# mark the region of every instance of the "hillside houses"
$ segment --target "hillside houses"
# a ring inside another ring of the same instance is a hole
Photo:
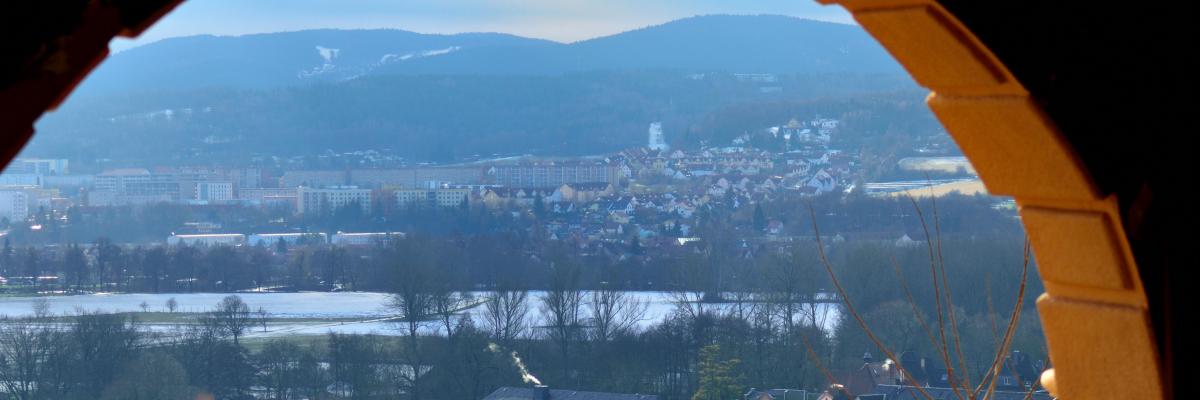
[[[48,188],[50,178],[63,178],[54,171],[32,168],[8,171],[0,180],[15,183],[30,181],[44,186],[7,186],[11,208],[0,213],[11,221],[32,219],[39,208],[62,217],[71,204],[79,216],[99,215],[104,210],[169,203],[189,212],[225,207],[247,207],[291,214],[277,216],[271,223],[285,225],[298,221],[323,223],[341,218],[369,218],[378,224],[432,216],[427,209],[467,213],[489,212],[508,221],[537,221],[550,240],[625,240],[632,235],[647,238],[664,232],[676,237],[687,234],[708,209],[739,210],[747,206],[793,196],[817,196],[850,186],[858,172],[857,154],[830,148],[838,134],[839,121],[827,117],[794,118],[750,139],[746,134],[721,145],[698,148],[657,146],[632,148],[606,155],[579,157],[537,157],[499,158],[452,165],[360,163],[351,168],[312,167],[288,161],[277,168],[223,168],[204,166],[156,166],[107,170],[80,182],[76,189]],[[204,217],[170,228],[181,233],[212,233],[220,230],[186,225],[209,223]],[[353,154],[355,159],[374,159],[378,153]],[[771,138],[788,143],[786,147],[761,141]],[[783,229],[770,229],[773,235],[786,236]],[[28,171],[44,175],[25,176]]]
[[[610,196],[617,193],[616,187],[610,183],[577,183],[575,184],[562,184],[556,187],[544,188],[496,187],[488,188],[478,193],[478,201],[489,208],[516,207],[531,207],[540,198],[544,204],[565,203],[577,204],[590,202],[606,196]]]

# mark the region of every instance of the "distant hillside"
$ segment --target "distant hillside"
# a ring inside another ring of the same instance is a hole
[[[88,160],[179,163],[242,162],[255,157],[312,157],[332,151],[386,149],[414,161],[447,161],[494,154],[531,153],[545,155],[597,154],[645,144],[647,124],[660,120],[672,147],[728,143],[733,137],[795,117],[854,115],[872,127],[859,130],[865,141],[881,132],[905,133],[932,122],[911,79],[860,27],[777,16],[703,16],[570,44],[491,33],[429,35],[397,30],[320,30],[227,37],[201,36],[165,40],[116,54],[104,63],[60,109],[40,120],[26,154]]]
[[[371,73],[383,66],[470,49],[494,47],[562,47],[558,43],[494,33],[474,33],[450,35],[422,34],[400,30],[310,30],[304,31],[235,36],[197,36],[166,39],[110,56],[81,86],[77,94],[84,95],[217,87],[258,88],[314,82],[344,80]]]
[[[741,16],[714,15],[688,18],[605,37],[567,44],[494,33],[473,33],[449,35],[423,34],[399,30],[316,30],[227,37],[201,36],[169,39],[121,52],[104,62],[81,87],[78,95],[215,87],[259,88],[315,82],[340,81],[376,74],[555,74],[585,71],[663,69],[698,71],[801,73],[900,73],[900,68],[883,49],[859,27],[780,16]]]
[[[923,94],[902,75],[778,75],[774,82],[757,82],[722,73],[704,75],[664,72],[588,72],[553,76],[409,75],[369,76],[349,81],[264,90],[222,89],[183,92],[175,91],[77,99],[38,123],[38,134],[25,151],[31,156],[200,163],[245,161],[254,156],[310,156],[334,152],[385,148],[414,161],[450,161],[473,155],[528,153],[547,155],[599,154],[646,144],[648,124],[660,120],[672,147],[695,147],[701,143],[726,144],[746,131],[782,123],[793,117],[860,115],[882,125],[872,129],[878,134],[916,118],[932,121],[921,100]],[[916,111],[910,115],[890,109]],[[904,93],[897,97],[880,91]],[[908,129],[891,129],[902,134]]]

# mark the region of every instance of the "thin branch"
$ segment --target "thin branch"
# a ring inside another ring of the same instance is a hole
[[[984,283],[986,298],[987,314],[990,326],[993,343],[993,346],[999,346],[999,339],[998,328],[993,302],[993,298],[990,286],[990,274],[985,271],[984,276]]]
[[[1030,400],[1037,389],[1040,385],[1040,379],[1036,379],[1030,386],[1030,387],[1026,392],[1025,396],[1022,400]],[[1038,374],[1039,378],[1046,370],[1046,367],[1044,366]]]
[[[990,398],[995,389],[996,379],[1000,372],[1000,367],[1002,362],[1006,356],[1020,318],[1025,293],[1029,262],[1031,253],[1029,241],[1027,237],[1024,244],[1024,258],[1020,284],[1018,292],[1018,297],[1013,309],[1007,326],[1002,345],[997,351],[991,367],[987,375],[992,377],[988,382],[988,388],[986,398]]]
[[[891,257],[891,262],[893,269],[893,271],[903,290],[907,300],[917,321],[929,340],[931,345],[936,348],[937,346],[936,340],[931,330],[921,314],[917,306],[905,279],[902,274],[899,266],[894,257]]]
[[[952,384],[957,382],[954,370],[955,367],[950,358],[949,351],[949,345],[946,339],[942,297],[932,238],[922,210],[916,201],[914,197],[908,194],[908,198],[912,204],[921,224],[925,238],[929,255],[931,276],[932,281],[934,288],[937,317],[941,346],[937,346],[940,355],[947,370],[948,379]],[[958,398],[962,400],[963,396],[959,391],[957,385],[953,384],[953,391]]]
[[[816,220],[815,211],[810,203],[808,205],[809,211],[818,248],[818,253],[822,264],[828,273],[832,282],[848,311],[878,349],[886,355],[889,359],[897,360],[896,365],[904,376],[909,377],[914,376],[908,372],[895,356],[875,335],[867,325],[865,321],[857,311],[837,278],[829,261],[825,253],[823,243],[820,237],[819,229]],[[913,385],[925,399],[933,400],[933,397],[926,392],[920,385]]]
[[[799,332],[803,343],[809,356],[813,359],[816,366],[831,384],[836,383],[836,379],[833,375],[824,365],[810,343],[806,334],[800,328]]]
[[[933,215],[933,219],[937,243],[937,253],[942,282],[945,288],[946,302],[949,307],[949,314],[951,331],[954,342],[955,351],[962,369],[963,383],[964,390],[971,387],[970,378],[970,374],[967,364],[966,358],[962,350],[961,337],[958,327],[952,294],[952,290],[946,275],[945,266],[945,262],[942,249],[942,237],[940,227],[940,216],[935,197],[930,186],[931,196],[930,196]]]

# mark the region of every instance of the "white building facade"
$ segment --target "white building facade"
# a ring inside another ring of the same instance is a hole
[[[338,209],[352,205],[357,205],[365,215],[371,213],[372,201],[372,191],[368,189],[361,189],[354,186],[336,186],[324,188],[317,188],[301,187],[297,188],[296,214],[329,214]]]
[[[457,207],[470,198],[471,189],[463,188],[438,188],[436,189],[401,189],[395,191],[396,206],[400,209],[417,208],[442,208]]]
[[[201,182],[197,184],[195,200],[203,202],[225,202],[234,200],[234,187],[232,182]]]
[[[23,191],[11,190],[0,190],[0,218],[8,219],[10,222],[19,221],[23,221],[29,217],[29,199],[27,194]]]

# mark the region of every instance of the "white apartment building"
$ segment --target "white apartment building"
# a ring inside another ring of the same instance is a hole
[[[228,201],[234,198],[235,183],[229,179],[220,179],[206,171],[186,170],[152,171],[142,168],[111,169],[91,178],[94,190],[88,193],[88,204],[94,206],[138,205],[162,202],[183,203],[194,201]]]
[[[370,214],[372,203],[371,189],[361,189],[355,186],[337,186],[322,188],[302,187],[297,188],[296,212],[300,214],[313,213],[331,213],[340,208],[355,204],[360,207],[363,213]]]
[[[272,246],[281,241],[290,245],[294,245],[302,242],[323,244],[328,243],[328,236],[324,233],[267,233],[263,234],[252,234],[248,236],[248,244],[252,246]]]
[[[190,246],[203,245],[207,246],[224,245],[230,245],[232,246],[246,243],[246,236],[243,234],[192,234],[190,235],[172,235],[167,238],[167,244],[172,246],[182,244]]]
[[[68,168],[68,160],[64,159],[46,159],[24,158],[19,158],[12,161],[4,171],[6,173],[23,174],[46,175],[64,175],[69,173]]]
[[[464,188],[437,188],[433,189],[402,189],[396,190],[394,194],[397,208],[403,209],[410,208],[439,208],[456,207],[469,198],[472,189]]]
[[[100,206],[143,204],[177,201],[181,199],[181,187],[180,182],[175,176],[167,174],[152,174],[149,170],[141,168],[129,168],[106,171],[93,177],[94,191],[89,193],[88,201],[89,205]]]
[[[604,162],[585,162],[573,161],[559,162],[547,161],[545,162],[521,163],[509,165],[498,165],[491,168],[489,172],[497,184],[508,187],[521,188],[550,188],[557,187],[563,184],[584,183],[610,183],[615,185],[619,183],[620,172],[617,164],[611,164]]]
[[[16,190],[0,190],[0,218],[5,218],[11,221],[18,221],[27,219],[29,215],[29,200],[28,196],[25,192]]]
[[[360,233],[349,233],[337,232],[331,239],[331,244],[346,246],[364,246],[395,239],[405,239],[405,233],[401,232],[382,232]]]
[[[232,182],[201,182],[197,183],[195,200],[206,202],[217,202],[232,201],[234,198],[234,188]]]
[[[16,173],[10,173],[7,172],[0,174],[0,186],[35,186],[39,187],[43,186],[43,176],[38,174]]]

